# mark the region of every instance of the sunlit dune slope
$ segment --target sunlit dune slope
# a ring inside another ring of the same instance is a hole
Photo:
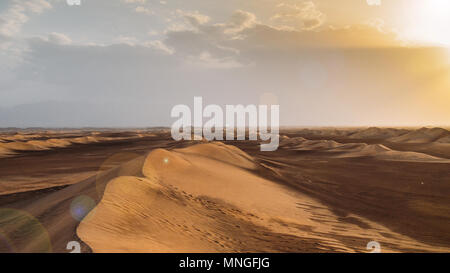
[[[380,225],[355,215],[349,215],[354,223],[344,222],[332,213],[327,207],[315,200],[256,174],[262,166],[238,148],[220,143],[198,144],[187,148],[171,150],[156,149],[149,153],[141,167],[143,176],[121,176],[110,181],[106,187],[101,201],[78,226],[76,234],[96,252],[268,252],[315,252],[366,251],[366,244],[375,238],[382,242],[390,242],[385,245],[384,251],[400,251],[405,248],[425,250],[435,249],[392,231]]]

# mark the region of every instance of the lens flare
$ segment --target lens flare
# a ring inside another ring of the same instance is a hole
[[[0,252],[17,252],[48,253],[52,252],[52,245],[47,231],[37,219],[28,213],[20,210],[10,209],[0,209]]]
[[[94,209],[96,205],[95,201],[91,198],[85,195],[80,195],[82,196],[79,196],[73,200],[70,206],[70,211],[72,216],[75,220],[80,221],[84,219],[88,214],[90,212]]]

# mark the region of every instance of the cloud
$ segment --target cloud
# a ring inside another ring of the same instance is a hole
[[[144,14],[151,15],[155,14],[154,11],[151,10],[151,9],[141,6],[139,6],[135,8],[135,11],[138,13],[142,13]]]
[[[177,11],[176,9],[176,14],[181,17],[182,17],[187,20],[187,22],[194,26],[195,27],[205,24],[210,21],[210,17],[206,15],[201,14],[197,11],[191,12],[178,9]]]
[[[32,90],[36,90],[42,100],[54,98],[54,91],[59,96],[79,99],[84,98],[126,98],[131,94],[136,94],[163,90],[162,86],[167,78],[166,74],[174,72],[179,61],[169,55],[162,42],[152,42],[145,46],[135,44],[131,45],[126,43],[103,46],[91,46],[76,44],[65,45],[41,38],[29,39],[29,50],[26,56],[27,61],[15,70],[16,79],[18,83],[33,82]],[[10,90],[5,89],[0,91],[12,92],[15,97],[20,96],[22,88],[29,89],[21,84],[17,84]]]
[[[243,65],[232,58],[231,57],[217,58],[213,56],[208,52],[203,52],[197,56],[187,56],[187,62],[192,65],[197,67],[213,69],[229,69],[241,67]]]
[[[317,9],[316,5],[311,1],[306,1],[298,3],[293,5],[284,3],[279,4],[277,7],[280,11],[271,17],[271,21],[280,25],[293,27],[297,29],[311,30],[319,27],[323,25],[326,19],[326,15]]]
[[[402,45],[394,33],[387,31],[379,21],[339,28],[323,24],[318,27],[305,27],[303,18],[299,27],[285,27],[285,23],[261,22],[254,13],[237,9],[227,20],[221,21],[196,11],[173,11],[169,28],[165,30],[144,26],[144,34],[152,28],[159,37],[139,36],[139,32],[117,37],[112,44],[83,44],[70,39],[77,36],[53,32],[43,38],[27,39],[26,61],[14,69],[8,69],[8,74],[0,73],[1,106],[27,104],[23,106],[13,107],[0,113],[0,125],[46,126],[125,125],[169,125],[171,121],[169,113],[172,106],[179,103],[189,104],[194,96],[202,95],[208,103],[246,104],[258,103],[261,93],[272,93],[277,96],[284,112],[289,114],[281,117],[283,124],[351,124],[360,118],[357,111],[367,113],[366,121],[370,121],[369,115],[379,117],[380,122],[387,121],[402,111],[407,115],[406,102],[394,105],[391,101],[409,98],[407,92],[419,90],[418,77],[412,77],[408,65],[414,60],[420,64],[424,63],[418,56],[426,60],[440,58],[407,48],[399,49]],[[391,113],[390,117],[379,110],[379,105]],[[140,19],[153,20],[153,17]]]
[[[128,45],[133,46],[137,44],[138,44],[138,39],[136,37],[124,36],[121,35],[115,39],[115,43],[124,44]]]
[[[248,12],[240,10],[236,10],[233,14],[229,23],[225,25],[226,27],[224,31],[224,33],[235,33],[243,31],[245,29],[250,28],[256,25],[257,22],[256,17],[253,13]]]
[[[46,36],[42,37],[42,36],[33,37],[25,40],[28,44],[39,43],[48,43],[48,44],[65,46],[73,44],[72,43],[72,39],[68,36],[66,34],[55,32],[51,32],[53,33],[50,33]],[[28,47],[27,51],[30,50]]]
[[[48,35],[48,40],[49,42],[61,45],[68,45],[72,43],[72,41],[67,35],[60,33],[53,32]]]
[[[143,4],[147,2],[146,0],[122,0],[123,2],[132,4],[136,3]]]
[[[188,21],[191,25],[178,29],[167,29],[165,43],[174,49],[180,56],[189,56],[191,64],[194,57],[198,57],[197,62],[201,63],[208,59],[208,63],[213,63],[212,58],[216,64],[221,61],[227,63],[226,67],[236,67],[242,65],[238,60],[233,60],[239,53],[239,49],[234,47],[231,42],[235,39],[240,39],[239,35],[247,29],[255,27],[257,24],[256,16],[254,14],[240,10],[236,10],[232,15],[229,21],[224,23],[209,23],[209,17],[195,13],[195,17],[191,16]],[[184,16],[189,16],[193,13],[184,13],[178,12]],[[222,65],[213,65],[210,67],[222,67]],[[194,19],[195,18],[202,18],[202,20]]]
[[[44,10],[49,9],[53,6],[47,1],[45,0],[29,0],[27,1],[17,1],[26,7],[29,10],[35,13],[42,13]]]
[[[27,49],[27,45],[20,39],[18,37],[23,25],[28,22],[29,19],[32,14],[39,14],[48,9],[52,8],[51,4],[47,1],[43,0],[17,0],[11,2],[4,11],[0,13],[0,63],[2,64],[0,67],[0,74],[8,74],[8,70],[12,69],[18,65],[23,61],[23,55]]]
[[[34,13],[38,14],[43,12],[43,11],[52,7],[48,1],[42,0],[29,0],[27,1],[23,0],[19,0],[12,3],[4,12],[0,14],[0,36],[10,37],[20,32],[22,25],[26,23],[29,19],[29,14]]]
[[[19,32],[23,24],[28,21],[28,17],[25,13],[25,8],[20,5],[14,5],[7,10],[7,11],[0,15],[0,36],[10,37]]]
[[[249,65],[270,58],[277,58],[288,55],[295,56],[303,53],[305,49],[322,48],[337,48],[346,49],[353,48],[394,47],[403,46],[403,42],[397,39],[396,34],[386,30],[380,31],[381,26],[377,24],[365,24],[338,28],[330,26],[317,29],[300,29],[284,28],[260,23],[254,14],[240,10],[236,10],[228,21],[223,23],[211,23],[207,20],[200,22],[196,20],[190,20],[191,25],[180,29],[167,29],[166,34],[165,44],[174,49],[179,56],[189,56],[192,63],[192,58],[198,57],[201,63],[200,56],[214,58],[218,60],[233,60],[234,64]]]
[[[159,40],[153,40],[142,42],[139,41],[136,37],[124,36],[120,36],[115,39],[115,44],[127,45],[133,47],[143,47],[150,48],[159,52],[167,55],[171,55],[174,54],[175,50],[166,45],[163,41]]]
[[[247,29],[240,33],[246,39],[234,41],[240,46],[248,49],[252,48],[257,49],[280,50],[300,51],[306,48],[367,48],[390,47],[399,47],[403,46],[403,42],[398,39],[396,34],[392,32],[381,32],[377,29],[368,25],[357,25],[339,28],[331,26],[318,31],[301,31],[278,28],[266,25],[259,24],[253,28]]]
[[[382,32],[386,32],[385,27],[385,23],[383,19],[379,18],[374,18],[366,21],[365,24],[372,27],[377,29],[378,31]]]
[[[417,74],[411,74],[411,63],[424,64],[423,60],[428,60],[424,69],[432,71],[442,57],[434,53],[432,49],[403,48],[304,48],[283,46],[279,43],[261,43],[277,37],[262,31],[272,31],[278,35],[285,32],[259,25],[245,30],[243,40],[221,40],[221,46],[228,41],[238,53],[223,47],[221,52],[201,51],[195,54],[180,52],[166,54],[157,47],[172,46],[165,41],[153,41],[153,46],[119,44],[104,46],[88,46],[76,44],[62,45],[43,39],[30,40],[30,48],[26,56],[27,61],[14,71],[14,78],[8,84],[0,81],[1,105],[24,105],[0,111],[0,126],[132,126],[171,125],[170,108],[177,104],[192,104],[192,96],[203,96],[206,103],[225,104],[257,104],[261,94],[269,92],[277,96],[283,112],[287,114],[281,116],[281,123],[288,125],[323,125],[338,124],[363,125],[375,120],[379,123],[410,121],[416,118],[425,119],[422,112],[412,112],[407,109],[422,109],[425,104],[432,104],[432,100],[412,100],[411,94],[419,94],[424,86]],[[441,115],[434,120],[444,120]],[[188,34],[206,35],[196,32]],[[199,44],[202,50],[205,45]]]
[[[144,46],[155,49],[159,50],[169,55],[171,55],[175,53],[174,49],[169,47],[163,42],[159,40],[155,40],[153,41],[148,41],[143,44]]]

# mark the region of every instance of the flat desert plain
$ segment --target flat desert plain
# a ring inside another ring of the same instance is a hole
[[[37,129],[19,130],[5,129],[0,132],[0,252],[71,252],[74,245],[80,245],[80,252],[371,252],[370,245],[378,245],[381,252],[450,252],[450,132],[445,128],[372,128],[285,128],[281,130],[279,149],[272,152],[261,152],[257,141],[174,141],[167,129],[100,130],[94,129],[53,130]]]

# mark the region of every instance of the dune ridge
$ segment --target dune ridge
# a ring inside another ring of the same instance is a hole
[[[352,133],[348,136],[349,138],[358,139],[383,139],[395,137],[402,135],[409,132],[409,131],[405,129],[385,128],[371,127],[366,129],[365,129],[355,132],[357,133]]]
[[[415,143],[428,143],[435,142],[450,143],[448,141],[450,138],[450,133],[448,130],[441,128],[429,128],[423,127],[423,128],[409,132],[405,134],[387,139],[392,142]]]
[[[287,132],[292,131],[301,136],[308,138],[322,138],[326,137],[331,138],[343,138],[365,140],[383,140],[388,142],[401,143],[431,143],[435,142],[440,143],[450,143],[450,132],[446,129],[438,127],[423,127],[418,129],[392,128],[371,127],[367,128],[349,128],[337,129],[333,128],[313,129],[305,129],[297,130],[287,129]]]
[[[68,147],[75,144],[85,144],[110,141],[116,141],[150,136],[154,136],[154,133],[149,133],[111,134],[94,132],[90,134],[82,136],[69,134],[54,138],[44,138],[43,135],[37,134],[28,134],[24,135],[20,134],[16,134],[11,136],[6,136],[2,137],[2,141],[0,143],[0,157],[7,157],[16,155],[22,152],[35,151],[51,150],[51,149]]]
[[[435,162],[450,163],[450,160],[447,159],[429,155],[424,153],[408,151],[399,151],[389,148],[382,144],[350,143],[339,143],[333,140],[309,140],[302,137],[295,137],[293,138],[282,138],[280,145],[281,148],[300,151],[317,151],[329,153],[329,156],[340,158],[363,157],[371,157],[382,160],[406,161],[427,162]]]

